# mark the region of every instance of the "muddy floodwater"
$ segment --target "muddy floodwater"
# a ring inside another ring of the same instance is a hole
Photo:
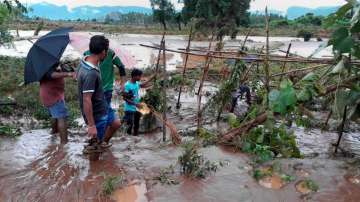
[[[333,144],[337,142],[338,134],[333,132],[324,132],[318,129],[307,130],[294,127],[297,143],[305,159],[278,159],[274,161],[281,166],[282,170],[294,178],[285,184],[280,176],[274,175],[259,182],[254,179],[253,175],[255,168],[250,156],[228,146],[207,146],[199,151],[206,159],[224,164],[217,171],[204,179],[193,179],[182,176],[177,162],[183,148],[162,141],[162,131],[157,128],[150,133],[143,134],[138,137],[129,136],[119,131],[113,139],[111,148],[100,155],[83,155],[83,147],[87,138],[83,129],[71,131],[68,145],[60,146],[58,137],[50,134],[48,129],[36,130],[24,130],[22,135],[16,138],[0,137],[0,202],[25,201],[38,201],[42,202],[53,201],[84,201],[99,202],[106,201],[129,202],[157,201],[164,202],[242,202],[315,201],[356,202],[360,201],[360,178],[359,165],[354,158],[336,157],[332,156],[334,149]],[[110,38],[117,40],[122,46],[132,53],[138,63],[136,67],[145,68],[154,62],[158,51],[139,46],[139,44],[155,45],[160,43],[161,35],[105,34]],[[170,92],[169,120],[174,123],[181,134],[196,130],[196,96],[185,93],[181,99],[182,106],[181,110],[175,110],[176,93]],[[307,57],[323,43],[314,41],[305,43],[296,38],[282,37],[271,38],[275,54],[283,54],[289,43],[293,44],[293,53]],[[32,44],[26,40],[14,42],[13,46],[0,46],[0,55],[25,57]],[[350,153],[359,154],[359,132],[346,132],[341,146]],[[109,195],[104,194],[103,181],[108,176],[123,176],[123,185],[117,188]],[[155,179],[163,169],[171,165],[175,168],[174,178],[178,183],[170,185],[162,184]],[[167,47],[173,49],[186,48],[186,36],[167,36]],[[168,53],[167,58],[167,66],[169,70],[174,70],[183,64],[183,55]],[[318,192],[301,191],[299,184],[308,179],[312,179],[319,187]],[[249,48],[262,47],[265,37],[249,37]],[[245,37],[238,37],[237,40],[226,39],[224,47],[230,49],[240,46],[240,40]],[[215,123],[209,118],[205,128],[214,128],[221,132],[226,132],[226,126]],[[64,56],[79,59],[81,55],[68,46]],[[216,85],[206,82],[204,90],[211,95],[217,90]],[[209,46],[207,41],[193,41],[192,48],[203,48]],[[316,57],[325,57],[332,54],[327,48]],[[115,98],[113,107],[117,108],[121,103]],[[25,37],[32,35],[27,32],[20,32]],[[194,137],[184,137],[184,140],[190,140]],[[203,100],[204,104],[207,100],[206,95]]]
[[[249,155],[244,154],[232,147],[218,146],[211,146],[200,149],[200,153],[204,155],[208,160],[216,162],[223,162],[223,166],[205,179],[192,179],[181,176],[177,160],[182,151],[181,147],[174,146],[169,142],[163,144],[161,131],[157,131],[136,137],[128,136],[119,131],[112,141],[113,145],[109,150],[99,155],[85,156],[82,151],[86,137],[84,132],[72,132],[69,144],[60,147],[58,137],[51,135],[47,129],[30,131],[15,139],[0,137],[0,201],[110,201],[127,202],[160,201],[190,202],[226,201],[232,202],[241,201],[253,201],[257,202],[268,201],[321,201],[356,202],[360,200],[360,175],[353,159],[330,157],[333,149],[331,145],[336,139],[337,133],[323,133],[319,130],[306,131],[298,127],[295,131],[301,151],[306,159],[279,159],[274,161],[281,166],[283,171],[294,177],[293,181],[284,184],[277,176],[258,182],[253,178],[254,166]],[[178,130],[188,130],[194,127],[195,109],[194,98],[186,93],[183,98],[183,105],[180,111],[172,109],[169,114],[169,119],[178,126]],[[125,184],[117,189],[109,196],[104,195],[102,186],[105,176],[123,176]],[[168,167],[174,165],[175,170],[174,177],[178,183],[173,185],[162,184],[154,178],[160,175],[160,170]],[[300,181],[310,178],[318,184],[319,190],[314,193],[302,193],[298,191],[296,186]],[[206,83],[205,89],[211,92],[215,89],[210,83]],[[210,124],[204,127],[223,127],[215,124]],[[170,104],[174,105],[175,95]],[[190,136],[183,139],[192,139]]]
[[[115,33],[111,34],[105,33],[91,32],[90,35],[103,34],[111,40],[115,42],[120,46],[128,51],[133,56],[137,63],[136,68],[147,68],[156,62],[156,58],[158,54],[158,50],[146,48],[139,45],[142,44],[154,46],[159,46],[162,36],[158,35],[130,34],[120,34]],[[270,45],[272,54],[280,55],[284,55],[290,42],[292,44],[291,53],[299,56],[306,57],[310,56],[320,46],[327,42],[327,39],[321,42],[316,41],[313,39],[308,42],[303,42],[304,39],[292,37],[270,37]],[[26,57],[28,52],[33,44],[32,43],[36,41],[36,38],[31,38],[31,40],[20,40],[4,46],[0,46],[0,55],[19,57]],[[187,36],[181,35],[171,35],[166,37],[166,48],[176,50],[187,48]],[[167,68],[169,71],[173,71],[180,67],[182,67],[184,59],[184,55],[177,53],[169,53],[166,55],[167,63]],[[266,38],[257,36],[250,36],[246,45],[248,49],[259,49],[264,46]],[[243,44],[244,36],[238,36],[234,41],[227,38],[224,39],[224,49],[231,50],[238,50],[241,45]],[[69,46],[68,46],[64,54],[63,58],[72,59],[78,59],[83,55]],[[190,46],[195,49],[206,49],[209,45],[209,41],[199,41],[193,40]],[[202,63],[205,58],[202,57],[191,56],[190,61],[189,68],[195,67]],[[314,57],[321,58],[332,56],[331,47],[330,47],[315,54]],[[33,31],[19,31],[21,38],[32,37]],[[41,36],[47,34],[49,31],[42,31],[39,35]],[[14,30],[12,33],[15,34]]]

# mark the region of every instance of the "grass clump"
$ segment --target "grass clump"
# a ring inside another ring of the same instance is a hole
[[[189,142],[183,145],[184,149],[184,151],[182,155],[178,158],[178,160],[181,166],[181,173],[187,176],[192,177],[200,178],[204,178],[210,174],[212,172],[216,172],[218,169],[218,164],[207,160],[201,155],[198,152],[197,146],[193,143]]]
[[[102,190],[103,194],[108,196],[112,194],[115,190],[116,189],[120,186],[124,184],[124,178],[121,176],[104,176],[105,178],[103,183],[102,184]]]

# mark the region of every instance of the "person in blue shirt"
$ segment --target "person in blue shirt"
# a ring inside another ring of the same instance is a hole
[[[145,88],[149,86],[149,84],[154,77],[151,77],[148,81],[141,83],[141,80],[143,73],[142,71],[138,69],[134,69],[131,73],[131,79],[125,83],[124,90],[124,98],[125,102],[124,107],[125,115],[123,120],[127,123],[128,127],[127,132],[129,135],[133,134],[134,136],[138,136],[139,132],[139,127],[141,115],[142,114],[136,110],[139,108],[141,108],[139,90],[140,92],[140,88]]]

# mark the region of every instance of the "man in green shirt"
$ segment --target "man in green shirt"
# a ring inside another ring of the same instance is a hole
[[[112,50],[110,48],[104,60],[100,63],[100,70],[104,93],[106,100],[110,108],[111,108],[111,104],[113,89],[115,79],[114,70],[114,66],[118,67],[120,75],[121,81],[120,85],[122,90],[126,81],[126,76],[125,67],[118,56],[116,56],[115,52]],[[83,56],[87,56],[90,55],[90,51],[86,51]]]

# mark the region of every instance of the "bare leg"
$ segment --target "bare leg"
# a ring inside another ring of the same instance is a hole
[[[66,119],[58,119],[58,132],[59,130],[61,144],[66,144],[68,141],[68,135],[67,124]]]
[[[58,120],[56,119],[52,119],[51,124],[51,130],[50,134],[55,134],[59,132],[58,129]]]
[[[113,136],[115,132],[119,129],[121,125],[120,120],[116,119],[113,123],[112,121],[112,124],[108,127],[107,128],[104,139],[104,142],[109,143],[110,140]]]

